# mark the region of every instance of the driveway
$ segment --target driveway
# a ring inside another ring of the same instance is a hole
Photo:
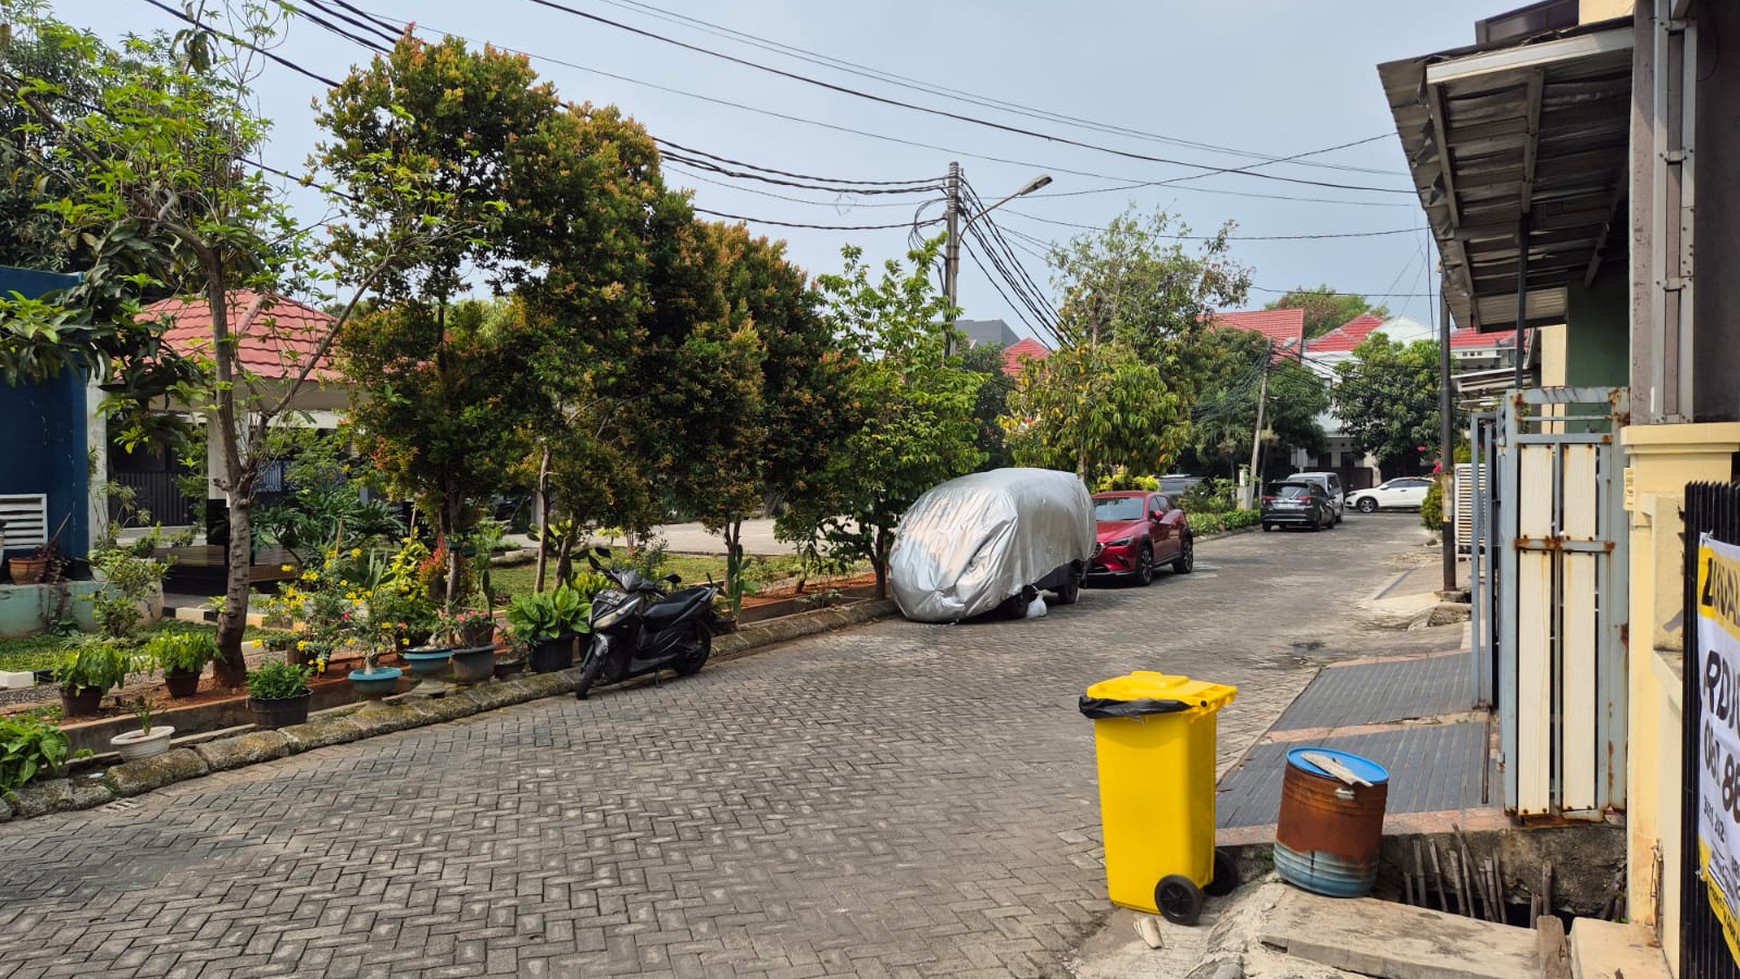
[[[816,976],[1061,975],[1060,960],[1105,914],[1091,727],[1074,705],[1086,684],[1134,669],[1166,670],[1239,685],[1239,699],[1222,714],[1221,768],[1252,743],[1313,675],[1309,658],[1354,651],[1365,640],[1343,599],[1371,594],[1398,571],[1387,564],[1421,539],[1417,518],[1351,518],[1335,532],[1242,535],[1201,544],[1196,575],[1162,574],[1150,588],[1094,589],[1042,619],[939,627],[894,620],[786,645],[665,684],[534,703],[197,780],[100,810],[0,825],[0,979],[58,976]]]

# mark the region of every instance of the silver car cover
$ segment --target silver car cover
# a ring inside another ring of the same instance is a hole
[[[895,599],[906,618],[929,622],[954,622],[990,611],[1026,586],[1040,581],[1062,565],[1090,559],[1097,538],[1092,499],[1083,482],[1073,473],[1034,468],[1005,468],[963,476],[936,486],[920,496],[901,518],[889,561],[889,577]]]

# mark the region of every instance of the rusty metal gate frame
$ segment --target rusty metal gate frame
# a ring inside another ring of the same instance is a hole
[[[1497,431],[1498,618],[1493,634],[1497,641],[1502,774],[1506,809],[1517,815],[1596,819],[1625,805],[1627,695],[1624,632],[1628,614],[1626,517],[1618,433],[1630,415],[1626,388],[1566,387],[1511,391],[1501,403]]]

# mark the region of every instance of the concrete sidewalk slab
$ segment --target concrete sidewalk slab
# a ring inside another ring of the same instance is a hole
[[[1385,979],[1540,979],[1534,931],[1370,898],[1349,900],[1320,897],[1289,888],[1278,899],[1260,929],[1259,940],[1273,949],[1329,967]]]
[[[1382,660],[1329,665],[1307,688],[1274,725],[1275,730],[1336,727],[1399,721],[1469,710],[1473,702],[1472,683],[1467,657],[1452,651],[1439,655],[1386,661]]]

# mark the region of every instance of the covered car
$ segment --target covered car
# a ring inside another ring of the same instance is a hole
[[[901,519],[889,561],[889,577],[895,599],[906,618],[929,622],[954,622],[1005,607],[1018,612],[1042,589],[1053,590],[1064,605],[1075,601],[1097,538],[1093,502],[1083,482],[1073,473],[1033,468],[1005,468],[963,476],[932,488],[915,501]]]

